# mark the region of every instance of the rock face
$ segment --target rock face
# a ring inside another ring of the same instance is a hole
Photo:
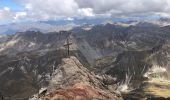
[[[62,58],[68,57],[67,56],[66,51],[56,50],[51,50],[49,51],[35,51],[22,53],[18,54],[15,56],[0,56],[0,63],[1,61],[0,68],[0,92],[1,90],[5,98],[10,98],[13,100],[15,100],[19,98],[28,98],[32,95],[36,93],[40,88],[48,85],[51,76],[53,72],[61,62]],[[85,60],[86,59],[82,59],[81,61],[80,57],[77,56],[82,55],[76,51],[70,51],[70,55],[73,55],[80,59],[78,60],[82,63],[82,65]]]
[[[3,54],[9,54],[7,55],[12,54],[12,55],[22,52],[26,52],[38,50],[53,49],[62,47],[65,42],[67,37],[69,33],[65,31],[58,32],[54,32],[49,34],[44,34],[40,32],[31,31],[28,31],[24,32],[19,32],[15,34],[10,36],[8,36],[4,37],[8,39],[4,39],[4,41],[0,42],[0,53]]]
[[[55,72],[54,72],[48,88],[48,92],[46,96],[42,97],[43,99],[44,100],[86,100],[120,100],[122,99],[119,94],[115,92],[114,79],[108,76],[103,76],[95,75],[95,74],[91,72],[82,65],[76,57],[72,56],[70,58],[66,58],[62,60],[62,63]]]

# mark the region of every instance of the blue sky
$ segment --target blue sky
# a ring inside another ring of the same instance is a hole
[[[0,9],[4,9],[2,8],[7,7],[11,8],[11,10],[19,11],[24,9],[24,7],[17,3],[12,0],[0,0]]]
[[[16,2],[13,1],[15,0],[0,0],[0,24],[5,24],[12,23],[13,22],[13,18],[11,18],[15,16],[11,14],[13,14],[17,12],[20,12],[25,10],[25,7],[24,7],[20,4]],[[4,10],[7,9],[5,10],[10,9],[10,10],[11,11],[7,12]]]

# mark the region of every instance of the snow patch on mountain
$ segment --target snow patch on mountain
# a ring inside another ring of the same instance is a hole
[[[147,71],[144,75],[144,77],[148,77],[149,79],[150,75],[155,74],[163,73],[167,71],[166,68],[156,65],[155,65],[149,69],[148,72]]]
[[[14,40],[16,39],[14,39],[6,43],[6,47],[11,47],[15,45],[19,40],[19,39]]]
[[[31,43],[27,46],[30,47],[32,47],[36,45],[37,44],[33,42],[29,42]]]
[[[12,73],[14,70],[14,68],[12,67],[8,67],[8,68],[0,73],[0,77],[1,76],[8,72]]]

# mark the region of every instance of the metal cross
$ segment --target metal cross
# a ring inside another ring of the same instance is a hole
[[[70,55],[70,45],[73,43],[70,43],[69,39],[69,35],[67,38],[67,43],[63,46],[67,47],[67,53],[69,57]]]

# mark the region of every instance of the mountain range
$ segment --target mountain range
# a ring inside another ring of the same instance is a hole
[[[89,18],[84,18],[82,19],[71,19],[57,20],[53,20],[35,21],[17,22],[1,25],[0,26],[0,34],[15,34],[17,32],[34,31],[39,31],[44,33],[53,32],[58,32],[63,30],[67,31],[72,29],[76,27],[91,25],[96,25],[101,24],[112,23],[122,25],[128,26],[131,25],[135,25],[141,22],[143,20],[137,19],[133,19],[133,20],[129,18],[130,19],[124,18],[94,18],[87,19]],[[146,19],[145,22],[152,23],[163,26],[168,25],[170,25],[169,22],[170,24],[169,18],[165,18],[163,17],[161,18],[160,18],[153,20]]]
[[[93,93],[97,91],[100,93],[102,88],[99,84],[109,85],[102,90],[118,99],[127,98],[131,98],[129,100],[136,98],[148,98],[152,97],[153,99],[170,97],[168,89],[170,89],[169,84],[170,73],[169,75],[170,67],[169,68],[170,59],[170,26],[164,26],[153,23],[141,22],[132,22],[136,24],[128,23],[109,23],[93,25],[87,24],[70,28],[69,31],[42,31],[34,29],[29,30],[25,29],[21,32],[17,32],[14,34],[6,34],[0,35],[0,89],[6,99],[18,100],[21,99],[27,99],[34,94],[38,93],[39,89],[43,87],[50,87],[54,79],[56,79],[62,75],[60,72],[65,72],[65,80],[70,77],[75,78],[68,82],[68,85],[63,79],[52,84],[60,84],[63,82],[64,87],[69,85],[74,87],[63,88],[59,86],[56,95],[63,93],[62,91],[67,94],[67,90],[73,91],[75,89],[80,86],[85,87],[90,85],[92,86],[87,89],[96,88],[96,90],[91,89]],[[83,72],[79,74],[85,80],[77,80],[78,76],[71,77],[67,70],[73,70],[68,64],[66,68],[62,62],[64,58],[71,62],[74,59],[82,64],[79,69],[75,64],[72,66],[78,69],[70,73]],[[99,80],[95,77],[105,75],[111,78],[114,81],[107,81]],[[67,47],[64,46],[69,38],[70,46],[70,55],[67,54]],[[87,80],[88,74],[97,85],[91,85],[92,83]],[[109,86],[114,87],[113,91],[109,91]],[[163,87],[167,89],[159,91],[159,87]],[[79,84],[77,84],[82,82],[86,82],[89,84]],[[157,83],[150,83],[151,79]],[[44,30],[48,27],[42,25]],[[74,80],[78,81],[78,83],[74,84]],[[115,94],[123,96],[120,98],[119,96],[115,96]],[[165,93],[159,93],[163,91],[168,91]],[[168,83],[161,83],[162,80]],[[39,22],[39,27],[43,22]],[[50,98],[48,94],[45,98]],[[11,27],[10,32],[13,32]],[[69,56],[75,56],[73,57],[69,58]],[[156,85],[160,82],[159,86]],[[53,24],[54,28],[56,30],[56,28]],[[5,25],[0,27],[6,27]],[[87,90],[85,93],[91,90]],[[154,90],[156,88],[158,91]],[[101,94],[97,96],[103,95]],[[132,94],[137,93],[139,94]]]

